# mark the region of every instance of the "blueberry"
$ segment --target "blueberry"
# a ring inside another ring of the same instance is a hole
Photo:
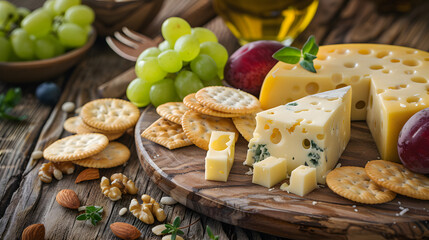
[[[61,95],[61,91],[59,87],[55,83],[51,82],[46,82],[39,85],[36,90],[36,96],[40,102],[44,104],[53,106],[57,103]]]

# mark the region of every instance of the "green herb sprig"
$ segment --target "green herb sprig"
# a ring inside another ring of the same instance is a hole
[[[291,64],[295,64],[299,62],[302,67],[308,71],[316,73],[314,66],[313,60],[317,58],[316,54],[317,55],[319,48],[315,41],[315,36],[310,36],[306,42],[301,50],[297,48],[293,47],[285,47],[279,50],[273,54],[273,58],[280,61]]]
[[[95,226],[98,222],[102,220],[102,217],[103,207],[95,206],[86,206],[85,213],[81,214],[82,215],[77,216],[76,220],[81,221],[83,221],[90,220],[91,224]]]
[[[0,118],[9,120],[20,121],[26,119],[26,116],[21,116],[17,117],[17,116],[10,115],[10,113],[13,109],[20,101],[22,97],[22,92],[21,88],[12,88],[7,91],[6,94],[0,94]]]
[[[182,232],[179,227],[181,222],[180,216],[179,218],[178,216],[174,219],[173,224],[165,224],[166,229],[161,232],[164,234],[171,234],[171,240],[175,240],[177,235],[180,234],[180,235],[183,234],[183,230]]]
[[[207,225],[206,227],[206,231],[208,235],[211,240],[218,240],[219,238],[219,236],[218,235],[214,235],[211,230],[211,228]]]

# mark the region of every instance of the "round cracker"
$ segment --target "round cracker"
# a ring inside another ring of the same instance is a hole
[[[200,89],[195,95],[197,100],[203,105],[207,107],[221,112],[234,113],[241,113],[245,114],[254,112],[261,108],[259,100],[254,96],[238,89],[228,87],[220,86],[213,86]]]
[[[187,95],[183,100],[184,105],[193,110],[200,113],[211,116],[227,118],[237,117],[242,115],[244,114],[238,113],[227,113],[214,110],[207,107],[206,107],[196,100],[195,93],[191,94]]]
[[[253,133],[256,127],[256,119],[255,119],[257,112],[249,114],[248,114],[237,117],[232,118],[232,120],[235,126],[242,136],[249,142],[252,137],[253,139]],[[260,111],[259,109],[258,112]]]
[[[188,110],[190,110],[181,102],[169,102],[159,106],[156,108],[156,112],[163,118],[168,120],[174,123],[181,125],[181,120],[184,113]]]
[[[413,198],[425,200],[429,200],[429,178],[421,174],[415,173],[410,171],[400,164],[388,161],[382,160],[374,160],[368,162],[365,167],[366,172],[371,179],[379,185],[390,190],[399,194],[407,196]]]
[[[140,114],[139,109],[133,104],[127,101],[119,99],[106,98],[104,99],[100,99],[89,102],[83,106],[80,115],[83,121],[88,125],[95,128],[105,131],[117,131],[115,132],[123,131],[134,126],[137,122]]]
[[[107,146],[109,142],[106,136],[102,134],[96,133],[91,133],[85,134],[74,135],[58,140],[47,147],[43,152],[43,157],[47,160],[54,162],[61,162],[77,160],[83,159],[89,157],[98,153],[102,151]]]
[[[77,161],[72,162],[83,167],[96,168],[110,168],[122,165],[128,161],[130,157],[130,151],[128,147],[118,142],[110,142],[105,149],[101,152],[97,154],[87,158]]]
[[[63,126],[65,130],[71,133],[77,133],[77,128],[82,122],[81,118],[78,116],[76,116],[74,117],[69,118],[64,122]]]
[[[378,204],[388,202],[392,200],[396,197],[395,193],[378,185],[368,177],[366,173],[364,168],[360,167],[347,166],[345,167],[340,167],[333,170],[327,175],[326,181],[329,188],[336,193],[341,196],[356,202],[367,204]]]
[[[123,130],[117,131],[119,130],[113,131],[107,131],[95,128],[86,124],[85,122],[81,121],[81,123],[78,127],[77,125],[77,130],[76,128],[78,134],[83,133],[107,133],[111,134],[116,133],[122,133],[125,131]]]
[[[93,131],[90,129],[91,127],[88,128],[86,124],[82,122],[81,124],[77,126],[76,131],[77,134],[96,133],[100,133],[104,135],[108,138],[109,141],[112,141],[117,139],[121,137],[125,132],[126,131],[116,132],[104,132],[100,130],[96,129]]]
[[[189,110],[183,115],[182,122],[182,127],[188,139],[197,146],[205,150],[208,150],[209,143],[212,130],[213,131],[224,131],[235,132],[236,136],[235,142],[238,138],[238,132],[233,123],[231,119],[226,118],[222,118],[205,115],[191,110]]]

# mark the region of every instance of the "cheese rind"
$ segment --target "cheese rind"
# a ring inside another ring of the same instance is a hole
[[[352,120],[366,120],[377,145],[379,151],[383,159],[394,161],[399,161],[396,147],[399,133],[406,121],[415,113],[429,106],[429,53],[415,49],[397,46],[376,44],[341,44],[321,46],[317,57],[314,62],[317,74],[309,72],[297,65],[292,65],[281,62],[277,63],[267,75],[262,87],[260,95],[260,101],[263,109],[269,109],[317,92],[321,92],[347,85],[353,86],[352,104]]]
[[[350,138],[351,88],[348,86],[343,88],[305,97],[296,101],[258,113],[256,117],[257,124],[252,138],[249,142],[249,148],[245,164],[251,166],[256,162],[262,161],[268,157],[273,156],[286,159],[289,173],[300,165],[305,165],[317,168],[317,181],[323,184],[328,171],[334,167],[346,146]]]
[[[312,191],[317,188],[316,175],[316,169],[311,167],[301,165],[291,172],[290,185],[284,184],[281,186],[281,190],[286,191],[293,193],[302,197],[306,195]]]
[[[235,141],[235,132],[212,131],[210,139],[209,148],[205,160],[205,179],[207,180],[222,181],[226,182],[228,178],[231,169],[234,161]]]
[[[266,187],[270,188],[283,180],[287,179],[287,167],[285,158],[276,158],[271,156],[264,160],[253,165],[253,172],[252,183],[258,184]]]

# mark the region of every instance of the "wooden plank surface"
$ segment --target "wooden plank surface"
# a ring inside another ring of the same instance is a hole
[[[143,232],[143,239],[161,239],[152,234],[149,227],[131,216],[119,217],[117,213],[120,208],[127,206],[133,196],[127,196],[121,201],[114,203],[101,195],[97,181],[74,185],[74,179],[83,168],[77,168],[73,175],[67,176],[61,181],[42,185],[36,177],[41,161],[33,165],[29,158],[33,149],[42,149],[55,139],[68,135],[62,129],[62,122],[69,116],[60,110],[63,101],[73,101],[79,106],[96,97],[96,87],[131,67],[133,63],[122,59],[113,53],[106,45],[100,38],[85,60],[58,79],[52,79],[63,88],[62,98],[55,107],[44,106],[38,103],[34,96],[34,90],[37,84],[23,85],[25,98],[15,110],[17,114],[24,113],[29,116],[27,122],[17,123],[0,120],[0,239],[17,239],[25,227],[34,223],[44,223],[47,229],[47,239],[113,239],[109,225],[116,221],[124,221],[133,224]],[[405,14],[392,13],[382,14],[376,13],[373,1],[351,0],[322,0],[315,18],[308,28],[296,42],[299,46],[310,34],[314,34],[321,44],[362,41],[395,44],[429,50],[429,37],[428,2]],[[200,218],[199,222],[185,231],[185,239],[208,239],[204,226],[210,225],[215,233],[220,235],[221,239],[281,239],[276,237],[222,223],[199,214],[181,205],[166,208],[168,222],[176,216],[182,216],[184,225]],[[64,188],[72,188],[77,192],[83,205],[96,204],[104,206],[106,211],[102,221],[96,228],[74,220],[75,212],[59,207],[54,198],[57,192]],[[119,140],[129,146],[132,151],[131,158],[127,166],[102,171],[101,174],[108,176],[116,172],[123,172],[137,182],[140,194],[146,192],[159,200],[164,194],[149,180],[138,162],[132,135],[127,135]],[[194,4],[198,0],[184,0],[180,1],[166,0],[164,8],[144,32],[152,36],[158,34],[160,25],[166,17],[175,15]],[[216,31],[231,54],[238,46],[237,42],[226,28],[220,18],[216,18],[205,25]],[[25,2],[14,0],[19,5],[24,4],[32,9],[42,4],[41,0]],[[0,83],[0,93],[12,86]]]

